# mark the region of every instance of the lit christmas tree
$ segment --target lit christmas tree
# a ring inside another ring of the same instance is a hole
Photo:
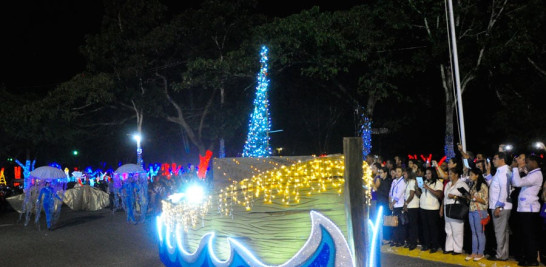
[[[260,54],[261,56],[261,68],[258,77],[258,84],[256,88],[256,96],[254,100],[254,110],[250,117],[248,136],[245,144],[242,156],[245,157],[267,157],[271,155],[271,149],[269,143],[270,138],[269,135],[271,124],[269,109],[269,103],[267,95],[267,90],[269,85],[269,81],[267,77],[268,66],[267,62],[268,58],[267,55],[268,51],[267,47],[262,46]]]

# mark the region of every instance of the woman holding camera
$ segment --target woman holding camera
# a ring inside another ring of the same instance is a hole
[[[443,195],[443,182],[438,179],[436,172],[431,166],[425,170],[425,180],[423,184],[423,188],[417,191],[423,191],[420,195],[420,215],[422,219],[423,238],[421,251],[425,251],[430,249],[430,253],[434,253],[438,250],[440,242],[439,243],[440,219],[439,212]]]

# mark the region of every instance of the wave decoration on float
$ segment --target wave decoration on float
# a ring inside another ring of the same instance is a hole
[[[265,264],[259,260],[241,243],[233,238],[227,238],[230,248],[230,254],[227,260],[220,260],[215,254],[213,247],[213,243],[215,236],[215,232],[210,232],[203,236],[197,249],[192,253],[187,251],[184,247],[184,240],[185,232],[181,229],[180,225],[174,228],[170,228],[165,222],[165,216],[159,216],[157,219],[157,226],[160,243],[159,246],[160,260],[167,266],[273,266]],[[347,242],[338,227],[330,220],[318,212],[310,211],[312,229],[307,241],[304,245],[293,257],[283,264],[277,266],[352,266],[352,257]]]

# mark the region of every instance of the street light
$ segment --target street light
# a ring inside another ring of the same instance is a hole
[[[74,156],[76,156],[80,153],[76,150],[72,150],[74,151],[72,152]]]
[[[142,137],[140,134],[135,134],[134,133],[133,138],[137,143],[137,165],[142,166],[143,166],[142,151],[140,143],[141,143]]]
[[[538,143],[537,141],[534,145],[536,149],[545,149],[545,145],[544,143],[539,141]]]

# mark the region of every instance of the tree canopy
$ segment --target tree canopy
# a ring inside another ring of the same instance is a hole
[[[21,94],[2,86],[1,118],[8,126],[1,130],[3,155],[37,155],[69,161],[64,150],[82,146],[89,151],[88,162],[130,160],[135,156],[128,135],[136,131],[144,133],[144,157],[153,160],[193,160],[210,148],[217,155],[220,139],[225,140],[227,156],[237,156],[242,151],[259,65],[259,48],[266,44],[270,50],[271,110],[274,129],[283,131],[272,136],[273,147],[283,147],[284,154],[340,153],[341,137],[355,135],[358,121],[356,110],[362,110],[373,122],[373,128],[388,129],[381,135],[374,135],[374,152],[389,155],[418,152],[443,154],[444,139],[456,126],[444,4],[436,1],[416,0],[400,3],[389,1],[372,1],[343,10],[326,10],[316,7],[283,17],[257,13],[255,1],[206,1],[198,7],[172,13],[161,1],[105,1],[102,25],[97,33],[89,34],[80,49],[86,63],[83,70],[47,93],[25,92]],[[543,47],[544,40],[545,4],[539,0],[529,0],[517,4],[506,1],[458,1],[455,10],[464,105],[470,145],[479,150],[489,150],[494,142],[514,141],[523,143],[541,137],[546,127],[533,123],[543,116],[544,87],[546,79],[546,58]]]

